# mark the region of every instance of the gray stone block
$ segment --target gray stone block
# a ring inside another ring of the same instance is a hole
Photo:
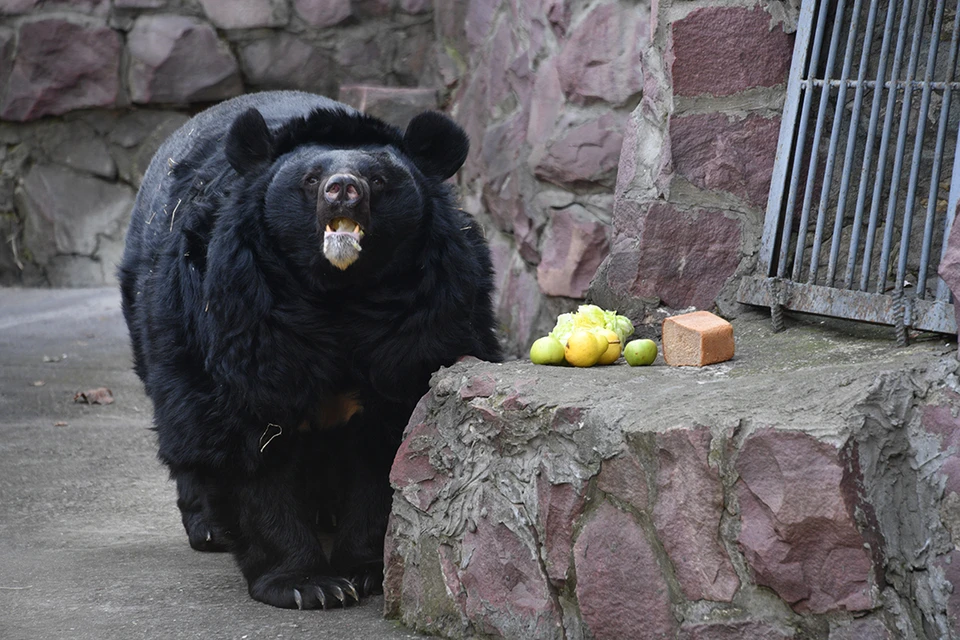
[[[128,76],[131,100],[136,103],[168,103],[179,104],[226,99],[242,92],[242,84],[237,64],[227,44],[219,39],[215,30],[208,24],[193,18],[176,15],[144,15],[137,19],[128,36],[128,50],[130,57]]]
[[[135,195],[132,189],[122,184],[111,183],[67,168],[53,165],[34,165],[26,175],[14,198],[24,221],[24,249],[35,263],[43,265],[62,255],[97,256],[100,236],[118,239],[123,237]],[[93,282],[104,282],[100,277]]]

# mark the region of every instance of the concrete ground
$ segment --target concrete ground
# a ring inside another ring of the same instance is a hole
[[[244,581],[229,555],[197,553],[189,548],[175,504],[175,488],[156,459],[150,404],[131,368],[128,338],[115,289],[31,290],[0,288],[0,640],[183,638],[275,638],[402,639],[423,637],[382,618],[383,597],[366,599],[361,605],[344,610],[302,612],[276,609],[248,598]],[[116,401],[111,405],[93,405],[74,402],[75,393],[108,386]]]

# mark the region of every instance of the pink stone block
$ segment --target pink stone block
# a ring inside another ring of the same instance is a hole
[[[402,492],[405,499],[422,511],[429,509],[448,480],[447,476],[434,468],[430,461],[430,455],[438,436],[435,425],[424,422],[412,426],[398,449],[390,474],[391,485]]]
[[[657,457],[659,465],[657,476],[657,501],[653,510],[653,520],[660,540],[674,565],[676,575],[685,596],[691,600],[732,601],[740,583],[720,538],[720,521],[724,508],[723,490],[718,470],[709,464],[711,436],[709,429],[702,428],[694,430],[676,430],[657,435]]]
[[[750,436],[741,450],[736,466],[740,476],[736,489],[740,505],[742,526],[738,540],[757,583],[770,588],[799,612],[823,613],[836,610],[859,611],[870,609],[875,605],[871,593],[873,584],[871,560],[841,485],[844,478],[844,468],[834,447],[802,433],[764,429]]]
[[[466,2],[467,8],[464,20],[464,26],[467,39],[470,45],[475,48],[479,48],[490,34],[494,26],[496,13],[503,0],[471,0]]]
[[[562,586],[568,578],[571,565],[571,554],[573,546],[573,533],[574,527],[584,508],[585,498],[577,487],[569,483],[551,484],[542,473],[537,480],[537,489],[540,532],[544,563],[548,577],[554,585]]]
[[[547,295],[582,298],[595,274],[598,267],[607,254],[609,246],[609,226],[587,214],[585,210],[570,207],[556,211],[552,215],[546,229],[541,250],[541,260],[537,269],[537,279],[541,290]]]
[[[21,121],[31,120],[46,115],[58,115],[77,109],[115,106],[119,90],[120,38],[115,31],[105,26],[87,26],[56,17],[21,23],[12,67],[8,72],[6,89],[0,102],[0,118]]]
[[[744,620],[740,621],[705,623],[689,623],[682,626],[679,636],[679,640],[789,640],[799,637],[787,626],[759,620]],[[833,640],[832,634],[829,640]]]
[[[785,33],[781,25],[771,25],[771,16],[758,6],[752,9],[737,7],[708,7],[697,10],[672,24],[671,31],[674,60],[672,66],[673,88],[676,96],[693,96],[703,94],[719,96],[731,95],[755,87],[772,87],[786,82],[792,56],[793,36]]]
[[[541,63],[537,69],[533,84],[529,112],[529,117],[526,137],[530,143],[534,145],[546,143],[549,136],[552,131],[565,104],[562,88],[556,65],[556,58],[549,58]]]
[[[294,11],[308,24],[313,27],[322,28],[336,25],[345,20],[352,15],[351,0],[293,0]]]
[[[625,5],[614,2],[597,5],[583,16],[564,42],[557,58],[557,68],[564,93],[573,102],[582,103],[598,99],[617,106],[625,104],[628,99],[640,92],[643,83],[640,53],[649,41],[648,10],[641,5]]]
[[[541,570],[532,538],[523,537],[505,524],[481,518],[476,524],[476,530],[465,533],[462,544],[459,579],[466,596],[465,613],[482,633],[500,637],[527,638],[551,637],[554,631],[561,623],[561,615]]]
[[[289,19],[289,11],[285,0],[199,0],[204,12],[215,26],[222,29],[242,29],[266,27],[277,27],[285,25]]]
[[[608,112],[595,119],[566,126],[556,133],[553,141],[531,154],[530,161],[536,177],[561,186],[574,186],[584,183],[594,183],[613,188],[623,140],[623,126],[627,115],[620,113]]]
[[[659,297],[665,305],[677,309],[693,306],[702,309],[712,307],[728,279],[733,276],[741,260],[741,226],[739,221],[725,216],[722,211],[714,210],[685,211],[667,203],[655,203],[637,215],[637,224],[642,230],[635,248],[625,256],[626,263],[622,265],[624,282],[632,282],[629,292],[638,297]]]
[[[171,15],[144,15],[137,19],[128,36],[128,49],[130,60],[128,74],[131,99],[137,103],[183,103],[224,99],[241,93],[242,87],[237,63],[225,42],[220,41],[216,32],[210,25],[193,18]],[[196,65],[195,60],[204,60],[204,65]]]
[[[714,113],[672,118],[670,122],[670,141],[672,158],[676,173],[701,189],[726,191],[759,208],[765,207],[778,143],[780,120],[753,115],[740,119]]]
[[[574,544],[574,556],[577,575],[576,595],[583,621],[596,640],[620,640],[637,637],[638,630],[642,630],[645,640],[665,640],[674,638],[677,632],[677,624],[672,612],[667,585],[660,570],[656,556],[644,532],[632,516],[605,502],[596,509]]]

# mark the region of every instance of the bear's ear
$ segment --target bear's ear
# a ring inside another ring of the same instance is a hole
[[[225,151],[228,162],[240,175],[246,175],[263,166],[271,160],[273,149],[273,137],[261,113],[256,108],[250,108],[236,118],[230,128],[226,141]]]
[[[403,138],[403,147],[405,152],[425,175],[442,180],[449,178],[463,165],[469,150],[469,140],[463,129],[443,113],[427,111],[415,116],[408,125]]]

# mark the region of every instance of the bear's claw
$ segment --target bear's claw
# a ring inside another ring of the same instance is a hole
[[[250,591],[252,597],[257,600],[280,608],[313,609],[326,609],[333,606],[347,607],[359,603],[361,599],[354,585],[348,579],[330,576],[320,576],[308,578],[286,576],[258,580],[252,587]]]

